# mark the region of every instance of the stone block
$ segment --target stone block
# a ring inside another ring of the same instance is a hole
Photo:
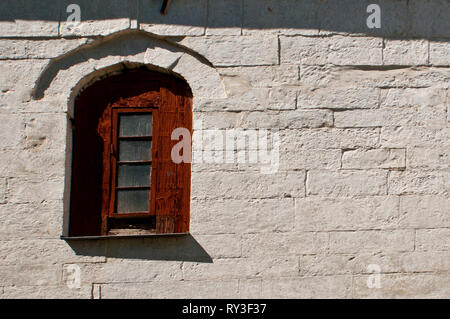
[[[450,50],[450,41],[447,39],[441,39],[437,41],[430,41],[430,64],[434,66],[446,66],[450,65],[450,58],[448,53]]]
[[[406,160],[406,166],[409,168],[438,169],[444,169],[449,167],[450,155],[450,149],[441,147],[438,145],[434,146],[426,147],[411,147],[407,149]]]
[[[448,208],[450,203],[450,199],[445,196],[423,195],[409,195],[400,197],[400,211],[399,226],[406,228],[430,228],[449,227],[450,223],[450,217],[448,213]]]
[[[299,85],[299,65],[294,65],[282,64],[284,65],[264,66],[227,67],[217,68],[220,74],[225,77],[236,77],[241,82],[237,87],[238,90],[241,86],[248,87],[273,87],[289,85]]]
[[[399,198],[394,196],[391,197],[379,196],[373,197],[340,199],[334,198],[318,198],[308,197],[294,200],[296,205],[295,220],[295,229],[298,231],[326,231],[349,230],[382,229],[392,229],[396,227],[397,223],[399,207]]]
[[[306,149],[337,149],[370,148],[379,146],[379,128],[353,128],[347,129],[325,128],[320,128],[318,129],[309,129],[289,130],[281,131],[280,134],[282,148],[288,145],[289,149],[305,150]]]
[[[0,265],[41,264],[45,264],[49,265],[57,263],[61,264],[89,262],[106,262],[105,251],[102,251],[103,246],[99,243],[92,243],[86,244],[86,248],[92,252],[92,255],[77,255],[73,249],[64,241],[58,238],[50,239],[31,239],[27,238],[22,240],[0,240]]]
[[[306,181],[307,195],[315,195],[337,197],[345,197],[371,195],[385,195],[387,190],[387,173],[379,170],[365,170],[367,171],[353,170],[330,171],[322,170],[312,170],[308,172]]]
[[[386,149],[360,149],[354,150],[344,151],[342,155],[342,168],[349,169],[375,169],[379,168],[386,169],[394,169],[405,168],[405,149]]]
[[[2,52],[0,52],[0,59],[47,59],[54,58],[73,50],[82,45],[88,43],[87,39],[82,38],[80,39],[49,39],[45,41],[39,40],[6,39],[0,41],[0,44],[2,48]]]
[[[64,177],[57,177],[50,179],[36,177],[32,178],[24,178],[16,177],[8,179],[8,184],[10,192],[9,201],[11,203],[17,204],[30,203],[39,203],[44,201],[57,200],[62,200],[63,198],[65,184]]]
[[[380,93],[379,89],[375,88],[370,88],[358,87],[353,84],[350,85],[344,84],[338,87],[334,86],[308,87],[302,87],[298,93],[297,108],[321,108],[341,110],[350,109],[373,109],[379,107]]]
[[[43,239],[56,238],[61,235],[62,227],[62,219],[63,203],[60,201],[47,201],[37,204],[20,204],[0,205],[0,237],[11,240],[23,240],[28,238]]]
[[[277,37],[272,35],[262,36],[219,36],[197,37],[185,37],[178,43],[184,46],[191,48],[205,57],[216,67],[225,66],[241,66],[264,65],[273,65],[278,64],[278,41]]]
[[[92,295],[92,285],[84,285],[79,288],[70,288],[65,285],[49,285],[45,286],[24,286],[18,287],[16,286],[4,287],[4,293],[1,298],[8,299],[23,299],[21,298],[30,299],[91,299]]]
[[[283,111],[279,112],[273,111],[237,112],[198,112],[194,114],[194,121],[201,121],[203,129],[226,129],[230,128],[243,129],[274,129],[297,128],[310,128],[331,127],[333,124],[333,115],[331,111],[323,110],[296,110],[294,111]]]
[[[231,234],[224,234],[222,235],[195,235],[195,239],[212,258],[234,258],[241,257],[241,244],[239,236]]]
[[[298,36],[296,37],[280,37],[280,51],[281,63],[309,65],[321,65],[325,64],[342,65],[382,65],[382,39],[367,37],[345,37],[341,36],[325,37],[312,37]]]
[[[415,244],[414,230],[368,230],[366,231],[352,231],[332,232],[329,234],[330,238],[329,244],[330,251],[337,253],[343,253],[347,254],[367,252],[371,253],[404,252],[410,252],[414,250]]]
[[[397,108],[382,108],[374,110],[355,110],[339,112],[335,112],[335,127],[363,127],[404,126],[420,126],[443,127],[447,126],[446,112],[447,114],[446,106],[441,104],[442,105],[428,106]]]
[[[427,251],[448,252],[450,248],[450,228],[437,228],[435,229],[420,229],[416,230],[416,247],[417,251]]]
[[[390,172],[388,190],[389,194],[402,195],[414,194],[429,195],[448,195],[450,191],[450,171],[446,170],[437,171],[411,170],[407,170],[403,171],[394,171]]]
[[[160,281],[174,281],[181,280],[183,276],[182,272],[181,261],[151,260],[141,260],[119,259],[108,259],[107,263],[78,263],[80,270],[80,278],[82,284],[88,284],[93,282],[98,283],[116,283]]]
[[[291,172],[281,172],[266,175],[257,173],[249,173],[223,172],[219,174],[215,172],[200,172],[192,174],[192,199],[211,198],[233,198],[238,199],[282,197],[304,197],[304,183],[305,171],[293,171]]]
[[[450,128],[420,127],[407,127],[398,126],[394,127],[385,127],[381,128],[381,132],[380,143],[383,148],[399,148],[422,147],[435,147],[437,144],[439,147],[448,148],[450,145]]]
[[[335,149],[308,149],[300,150],[285,144],[280,151],[280,170],[289,170],[304,169],[308,170],[313,169],[339,169],[341,166],[341,150]]]
[[[191,232],[194,234],[211,234],[242,233],[291,231],[293,227],[294,211],[294,200],[287,198],[285,199],[242,200],[195,200],[191,202]]]
[[[352,293],[351,286],[352,276],[316,276],[314,277],[296,277],[286,278],[267,280],[263,280],[262,287],[262,294],[263,298],[315,298],[350,298]]]
[[[157,298],[159,299],[186,298],[190,299],[195,298],[238,298],[238,280],[191,281],[179,281],[135,283],[105,283],[101,285],[101,299],[108,299],[115,298],[128,299]]]
[[[261,257],[269,255],[272,256],[290,256],[302,254],[316,254],[323,253],[328,251],[329,237],[329,233],[325,232],[291,232],[287,233],[265,233],[242,235],[242,249],[244,257]]]
[[[372,280],[371,275],[354,276],[353,298],[379,298],[383,299],[402,298],[414,299],[419,298],[441,298],[450,296],[450,276],[447,274],[423,274],[417,273],[419,274],[382,274],[380,278],[380,288],[369,288],[367,283]]]
[[[427,40],[396,40],[386,39],[384,43],[383,54],[383,65],[427,65],[429,60],[428,46],[429,44]]]

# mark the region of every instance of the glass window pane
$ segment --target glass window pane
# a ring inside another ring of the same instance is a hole
[[[147,140],[148,141],[138,141],[120,140],[119,143],[119,161],[140,161],[151,160],[151,152],[152,142]]]
[[[143,186],[150,186],[151,169],[150,165],[137,165],[123,164],[119,164],[118,169],[118,187]]]
[[[117,190],[117,194],[116,198],[117,202],[117,213],[120,214],[126,213],[145,212],[149,212],[149,189],[145,189],[143,190]]]
[[[146,113],[144,114],[119,114],[119,136],[130,136],[134,137],[139,136],[152,136],[152,113]]]

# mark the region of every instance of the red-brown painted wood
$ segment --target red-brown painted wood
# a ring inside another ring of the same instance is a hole
[[[191,163],[174,164],[171,158],[171,149],[178,141],[171,141],[172,131],[179,127],[185,127],[192,132],[192,94],[185,82],[160,73],[143,70],[135,70],[124,74],[113,76],[95,83],[80,94],[75,103],[75,124],[73,134],[73,152],[71,189],[70,236],[107,235],[110,224],[118,224],[111,219],[121,219],[120,224],[126,224],[128,217],[131,224],[137,218],[146,218],[146,214],[131,214],[127,216],[118,216],[114,214],[115,159],[113,151],[118,149],[115,144],[116,126],[115,112],[126,109],[130,112],[147,109],[155,112],[153,126],[152,174],[149,216],[156,215],[156,224],[154,231],[158,233],[187,232],[189,228],[190,188]],[[148,225],[155,223],[149,220]]]

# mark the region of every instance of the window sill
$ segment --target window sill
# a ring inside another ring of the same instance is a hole
[[[111,235],[89,236],[60,236],[60,239],[65,240],[89,240],[110,239],[126,239],[137,238],[135,239],[144,238],[166,237],[174,237],[185,236],[191,234],[188,232],[184,232],[186,233],[175,233],[153,234],[147,234],[125,235]]]

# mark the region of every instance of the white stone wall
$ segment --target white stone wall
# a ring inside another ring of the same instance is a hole
[[[101,0],[29,1],[1,1],[0,6],[0,298],[110,298],[114,297],[251,298],[379,298],[450,298],[450,118],[449,101],[450,65],[449,0],[377,1],[382,9],[382,29],[368,29],[366,23],[368,1],[270,0],[172,0],[165,17],[159,13],[160,1],[135,0],[109,1],[107,7]],[[166,69],[184,77],[194,92],[194,123],[202,123],[203,130],[277,130],[280,138],[278,171],[262,175],[259,163],[194,163],[192,169],[191,236],[66,242],[60,239],[68,191],[65,179],[70,156],[69,121],[74,95],[96,77],[118,68],[118,63],[138,63]],[[81,6],[81,23],[75,31],[68,28],[66,7],[73,2]],[[372,286],[378,278],[380,287]]]

